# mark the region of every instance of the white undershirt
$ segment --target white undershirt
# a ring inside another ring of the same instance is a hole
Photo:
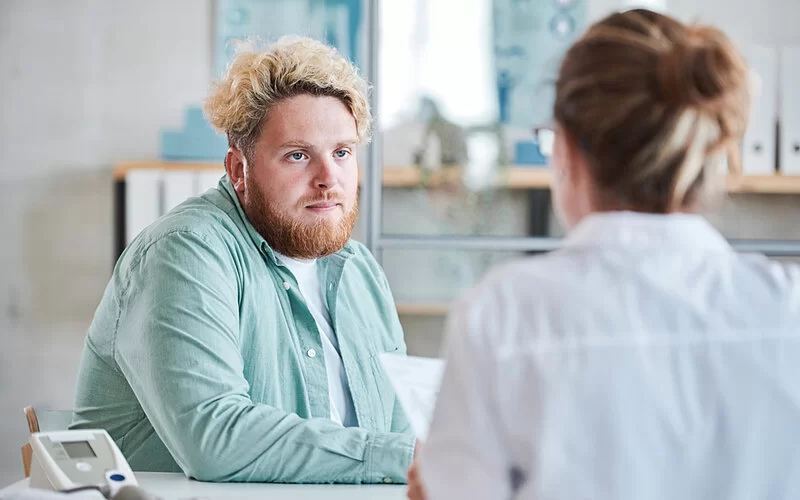
[[[317,260],[301,261],[284,256],[275,252],[278,259],[290,270],[297,280],[300,292],[315,320],[319,331],[323,333],[321,337],[327,374],[330,403],[330,419],[347,427],[358,426],[357,421],[347,378],[339,350],[338,341],[333,329],[324,291],[319,279]]]

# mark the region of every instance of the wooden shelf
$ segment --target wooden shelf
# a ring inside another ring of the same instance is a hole
[[[776,175],[766,176],[750,176],[728,177],[726,188],[729,193],[748,193],[771,194],[800,194],[800,176]]]
[[[751,176],[731,177],[727,180],[726,188],[729,193],[800,194],[800,176],[770,175],[772,176]],[[551,170],[545,168],[529,167],[512,167],[500,171],[497,176],[496,185],[510,189],[549,189],[552,178]],[[114,168],[113,175],[115,179],[123,179],[129,170],[137,169],[186,170],[217,171],[223,172],[224,168],[222,163],[141,161],[142,162],[121,162]],[[387,187],[413,188],[423,185],[423,176],[421,171],[415,167],[384,167],[383,172],[383,185]],[[437,186],[459,182],[460,170],[456,167],[448,167],[431,173],[424,183],[428,186]]]
[[[221,176],[224,171],[224,166],[222,162],[217,163],[205,162],[184,162],[174,161],[170,162],[158,161],[128,161],[117,163],[113,171],[113,178],[116,180],[123,180],[129,171],[141,169],[148,170],[169,170],[176,171],[180,170],[201,171],[219,171]]]
[[[118,180],[124,179],[128,171],[136,169],[159,170],[175,170],[216,171],[223,172],[224,167],[221,163],[193,162],[131,161],[118,163],[113,170],[113,177]],[[510,168],[498,174],[497,185],[512,189],[549,188],[550,184],[551,174],[549,170],[541,168]],[[417,167],[385,167],[383,171],[383,185],[389,187],[405,187],[409,188],[418,187],[423,184],[423,174]],[[460,175],[460,169],[456,167],[448,167],[430,173],[424,184],[430,186],[439,186],[445,184],[458,182]]]

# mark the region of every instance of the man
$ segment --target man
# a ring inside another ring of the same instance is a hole
[[[387,281],[378,264],[361,244],[348,241],[357,215],[357,145],[369,139],[370,120],[365,83],[352,66],[329,47],[309,39],[283,39],[265,51],[239,50],[226,76],[215,85],[205,105],[210,123],[228,135],[230,148],[225,159],[226,174],[217,187],[180,205],[141,233],[121,256],[89,331],[80,368],[73,428],[103,427],[109,431],[134,470],[179,471],[197,479],[215,481],[332,482],[403,482],[414,453],[415,440],[376,357],[382,352],[406,352],[402,332]]]

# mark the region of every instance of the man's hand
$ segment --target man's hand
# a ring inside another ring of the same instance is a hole
[[[424,500],[426,498],[419,475],[418,468],[419,459],[418,457],[422,442],[417,440],[414,452],[414,460],[408,472],[408,485],[407,496],[409,500]]]

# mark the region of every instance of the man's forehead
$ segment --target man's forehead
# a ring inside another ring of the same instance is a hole
[[[260,139],[264,144],[274,148],[293,147],[322,148],[356,144],[359,142],[355,120],[348,110],[341,113],[337,110],[333,112],[323,113],[317,110],[313,112],[292,115],[285,113],[270,113],[267,117],[263,126]]]
[[[286,127],[322,126],[336,124],[340,127],[351,125],[355,128],[355,118],[351,110],[340,99],[329,96],[313,96],[302,94],[282,99],[271,106],[265,117],[265,125],[279,128]]]

